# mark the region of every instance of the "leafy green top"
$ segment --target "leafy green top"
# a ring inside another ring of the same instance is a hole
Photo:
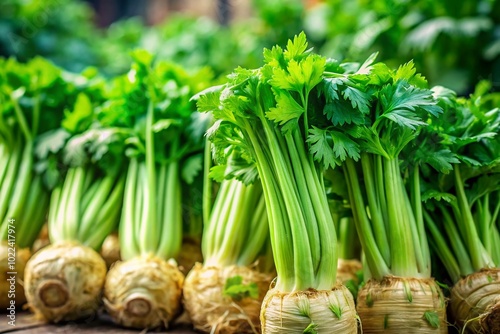
[[[348,157],[358,161],[361,152],[373,153],[389,159],[397,159],[402,151],[419,133],[427,124],[429,117],[438,115],[441,111],[430,90],[426,88],[426,80],[417,73],[412,62],[406,63],[394,71],[382,63],[374,63],[377,54],[373,54],[360,66],[355,64],[330,62],[327,67],[321,87],[324,100],[323,114],[326,119],[313,126],[308,139],[317,161],[321,161],[326,167],[338,165]]]
[[[194,151],[199,151],[203,144],[203,135],[207,127],[209,119],[198,113],[194,113],[195,105],[190,99],[193,94],[206,87],[211,75],[205,69],[193,74],[187,72],[181,67],[171,62],[161,62],[155,63],[152,55],[143,50],[138,50],[132,53],[134,61],[130,71],[125,75],[119,77],[114,80],[108,94],[109,98],[97,115],[100,122],[105,125],[112,124],[133,130],[134,136],[127,141],[133,148],[128,151],[130,155],[140,156],[145,154],[146,118],[149,104],[154,110],[154,121],[152,128],[155,140],[155,158],[157,162],[175,159],[188,155]]]
[[[444,116],[429,125],[427,138],[440,154],[454,164],[449,167],[430,157],[430,165],[440,165],[439,173],[427,167],[421,170],[422,198],[426,203],[426,220],[434,247],[443,260],[451,277],[454,280],[485,267],[498,266],[500,262],[500,247],[496,246],[500,238],[498,222],[500,207],[498,199],[500,195],[500,108],[500,94],[489,92],[491,84],[483,80],[468,98],[458,97],[451,91],[442,87],[436,87],[434,91],[444,110]],[[454,173],[446,173],[452,168]],[[421,157],[426,155],[420,151]],[[439,229],[445,233],[438,233]],[[444,219],[435,219],[439,216]]]

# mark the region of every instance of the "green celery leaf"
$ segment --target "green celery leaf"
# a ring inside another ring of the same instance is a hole
[[[248,284],[243,284],[243,278],[240,276],[235,276],[227,279],[224,287],[223,294],[231,298],[236,301],[239,301],[245,298],[250,298],[257,299],[259,295],[258,287],[256,283],[253,282]]]
[[[439,316],[436,311],[425,311],[424,314],[423,318],[427,321],[430,326],[434,328],[439,328],[440,326],[440,320]]]
[[[313,153],[314,160],[322,164],[326,170],[327,169],[336,165],[341,164],[335,157],[333,149],[333,142],[329,136],[328,130],[318,128],[313,125],[309,132],[307,141],[310,145],[310,151],[312,155]]]
[[[266,113],[266,117],[270,120],[277,122],[281,125],[283,125],[287,122],[292,119],[298,119],[305,111],[303,107],[300,104],[296,102],[294,98],[287,92],[280,90],[276,95],[277,107],[269,109]]]
[[[295,60],[300,59],[300,58],[307,49],[308,44],[306,36],[304,32],[302,32],[299,34],[294,36],[293,41],[292,40],[288,40],[286,49],[284,52],[284,56],[286,60]]]
[[[411,84],[421,88],[427,88],[427,82],[423,76],[419,73],[417,74],[412,60],[402,65],[397,69],[395,73],[393,77],[394,82],[402,80],[409,82]]]
[[[433,148],[428,145],[425,145],[420,147],[417,151],[417,157],[416,159],[424,163],[427,163],[433,167],[433,168],[442,173],[446,173],[450,172],[453,168],[453,164],[460,163],[460,160],[456,158],[455,154],[451,150],[447,149],[440,149],[434,152]]]
[[[466,193],[468,200],[469,205],[472,206],[477,200],[485,195],[495,191],[500,190],[500,174],[493,174],[491,175],[485,174],[474,180],[470,189]]]
[[[314,126],[309,130],[309,134],[307,141],[310,145],[310,151],[313,155],[315,160],[323,164],[325,168],[337,166],[348,157],[357,161],[360,156],[360,147],[346,135],[343,133],[326,129],[321,129]]]
[[[210,168],[209,177],[213,179],[217,182],[221,183],[226,177],[226,166],[224,165],[215,165]]]
[[[415,131],[417,127],[427,125],[417,112],[423,109],[435,116],[441,111],[441,108],[435,104],[431,91],[420,89],[414,86],[409,85],[407,81],[398,81],[396,85],[386,85],[381,89],[379,97],[382,105],[383,111],[382,117],[389,119],[402,127],[407,127]]]
[[[434,189],[430,189],[424,192],[423,191],[421,198],[423,202],[425,202],[431,199],[438,201],[444,200],[445,201],[449,203],[454,202],[456,201],[456,197],[452,194],[438,191],[439,190]]]
[[[334,100],[326,104],[323,110],[323,112],[325,115],[332,123],[335,126],[347,124],[355,124],[359,125],[364,122],[364,118],[362,114],[353,110],[352,105],[343,99]]]
[[[215,110],[219,109],[220,104],[220,100],[221,86],[217,86],[213,91],[209,91],[204,93],[203,92],[199,93],[197,100],[197,107],[200,112],[211,112]]]
[[[368,114],[370,105],[370,97],[368,93],[363,92],[355,87],[347,86],[342,93],[345,99],[351,101],[352,108],[357,108],[363,114]]]
[[[347,157],[351,158],[356,161],[360,158],[360,149],[358,145],[342,132],[334,131],[330,131],[330,135],[333,141],[333,151],[335,158],[343,162]]]
[[[181,174],[184,181],[189,184],[192,184],[197,175],[202,171],[203,167],[203,156],[199,154],[197,154],[186,159],[183,164]]]
[[[76,133],[81,132],[85,130],[89,127],[93,120],[94,110],[92,103],[89,98],[85,93],[81,93],[77,95],[75,104],[73,109],[71,112],[67,111],[65,113],[65,117],[61,123],[61,126],[67,130],[72,133]]]
[[[359,68],[356,72],[356,74],[367,74],[371,72],[373,68],[374,63],[378,55],[378,52],[374,52],[369,56]]]

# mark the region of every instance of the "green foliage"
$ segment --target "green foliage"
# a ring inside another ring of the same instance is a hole
[[[99,67],[104,75],[113,76],[126,72],[133,61],[130,51],[140,48],[155,54],[158,58],[175,62],[187,68],[210,67],[217,76],[225,75],[238,65],[254,69],[262,60],[261,50],[276,45],[286,45],[288,39],[306,30],[317,53],[343,61],[359,61],[378,51],[379,58],[391,67],[413,60],[432,86],[444,85],[463,95],[469,93],[479,80],[488,79],[498,88],[500,44],[494,32],[498,29],[500,1],[468,0],[457,7],[451,0],[435,3],[426,1],[380,0],[368,2],[364,0],[349,1],[329,0],[307,7],[300,1],[271,1],[253,0],[253,17],[231,22],[230,26],[224,26],[206,17],[195,17],[179,14],[171,15],[161,24],[149,28],[137,17],[120,20],[103,30],[94,25],[94,14],[89,6],[74,0],[27,1],[7,0],[1,4],[0,19],[0,55],[14,55],[23,62],[41,54],[67,70],[78,72],[89,65]]]
[[[323,113],[327,120],[323,120],[322,127],[312,127],[308,139],[316,160],[324,163],[325,167],[339,165],[347,158],[357,161],[362,151],[394,158],[418,135],[420,129],[425,127],[429,118],[437,115],[441,112],[441,108],[437,106],[430,90],[425,88],[426,84],[424,79],[417,73],[411,62],[401,66],[395,71],[388,68],[384,63],[373,63],[376,55],[372,55],[365,63],[357,67],[353,73],[345,72],[339,67],[337,72],[326,72],[321,88],[325,98]]]
[[[439,328],[440,326],[440,321],[439,316],[436,311],[425,311],[423,317],[429,325],[433,328]]]
[[[340,320],[342,315],[342,307],[339,305],[330,304],[329,307],[329,308],[336,317],[336,318]]]
[[[494,33],[498,26],[500,1],[478,1],[472,0],[464,1],[459,7],[452,1],[431,2],[427,1],[368,1],[360,0],[347,2],[335,0],[329,0],[312,7],[305,13],[304,28],[320,54],[342,60],[357,60],[365,58],[373,52],[379,52],[381,60],[393,66],[414,60],[417,68],[423,73],[432,86],[441,85],[451,88],[463,95],[471,91],[476,83],[485,78],[498,82],[499,46],[498,39]]]
[[[312,322],[304,329],[303,333],[306,334],[317,334],[318,332],[318,327],[319,327],[316,323]]]
[[[14,0],[5,0],[0,6],[0,56],[14,56],[21,61],[25,62],[37,56],[45,57],[64,69],[74,72],[79,72],[90,65],[97,65],[97,54],[93,44],[96,38],[100,38],[101,34],[93,22],[93,12],[89,5],[79,1],[69,0],[30,0],[26,1]]]
[[[239,301],[245,298],[250,298],[257,299],[259,295],[258,287],[256,283],[253,282],[248,284],[244,284],[242,276],[234,276],[227,279],[224,286],[223,294],[226,296],[231,298],[236,301]]]
[[[444,110],[444,116],[429,126],[425,134],[435,151],[445,153],[452,165],[452,173],[448,173],[450,169],[435,159],[428,162],[432,165],[439,165],[438,172],[432,169],[422,168],[420,177],[422,185],[423,198],[426,202],[426,222],[436,253],[440,257],[453,281],[484,267],[496,265],[500,260],[498,221],[499,204],[495,201],[500,191],[499,157],[500,151],[499,131],[500,123],[499,94],[490,92],[491,85],[487,82],[480,82],[476,88],[475,92],[468,97],[457,97],[448,90],[439,87],[435,89],[435,95],[439,97]],[[445,231],[442,235],[437,231]]]

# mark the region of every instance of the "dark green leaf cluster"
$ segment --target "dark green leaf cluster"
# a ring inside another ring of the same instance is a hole
[[[62,160],[62,150],[70,135],[82,132],[89,128],[95,119],[94,108],[103,101],[104,82],[94,69],[89,69],[77,75],[66,72],[41,57],[36,57],[26,63],[20,63],[12,58],[6,59],[0,59],[0,99],[2,107],[0,114],[0,136],[3,142],[11,148],[21,143],[29,145],[35,145],[35,169],[44,175],[45,182],[50,188],[54,186],[60,176]]]
[[[353,72],[353,65],[330,66],[335,72],[325,71],[320,93],[324,96],[323,114],[325,118],[311,129],[308,141],[317,161],[322,162],[326,167],[338,165],[348,157],[358,161],[361,152],[373,153],[388,158],[397,158],[401,152],[418,134],[427,124],[429,119],[439,115],[441,109],[436,103],[431,90],[427,89],[425,79],[417,73],[412,62],[402,65],[395,72],[382,63],[375,63],[375,53]]]
[[[420,147],[416,154],[416,159],[429,164],[441,173],[438,178],[439,182],[432,181],[433,189],[429,189],[429,193],[436,193],[436,189],[446,192],[454,185],[453,177],[445,174],[453,168],[452,164],[460,164],[461,175],[464,182],[470,181],[471,186],[470,190],[480,187],[486,191],[496,183],[479,182],[478,176],[489,178],[491,173],[497,174],[500,163],[500,107],[500,93],[489,93],[491,85],[484,80],[476,88],[475,92],[468,97],[457,97],[454,92],[443,87],[437,87],[433,88],[434,93],[444,111],[443,116],[432,121],[419,140]],[[425,179],[435,179],[436,173],[431,170],[424,169]],[[429,194],[425,194],[426,198],[430,198]],[[433,154],[429,154],[432,150]]]
[[[22,127],[27,127],[23,130],[25,136],[30,134],[32,140],[39,134],[57,128],[67,106],[75,101],[76,95],[81,88],[81,83],[76,80],[67,80],[66,75],[62,70],[43,58],[37,57],[25,64],[19,62],[12,58],[6,59],[0,59],[0,99],[2,107],[1,114],[1,124],[8,127],[13,131],[17,131]],[[5,133],[2,125],[2,137],[6,139],[9,135]]]

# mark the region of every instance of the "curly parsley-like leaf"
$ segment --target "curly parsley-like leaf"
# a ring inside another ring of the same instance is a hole
[[[394,85],[387,85],[382,88],[379,94],[380,101],[383,109],[383,117],[387,118],[395,122],[402,127],[407,127],[413,130],[422,125],[426,125],[419,112],[424,111],[436,116],[442,111],[440,107],[436,105],[435,101],[430,90],[419,89],[405,81],[399,81]]]
[[[350,104],[346,100],[340,99],[342,100],[334,100],[326,104],[324,108],[323,112],[326,116],[332,123],[335,126],[347,124],[362,124],[364,121],[362,114],[355,112]]]
[[[331,140],[329,140],[328,131],[325,129],[321,129],[313,126],[309,131],[309,135],[307,141],[310,145],[310,152],[313,154],[314,160],[322,164],[325,169],[332,168],[340,162],[336,160],[334,153]]]
[[[266,112],[266,117],[271,120],[283,125],[287,122],[292,119],[298,119],[306,110],[288,93],[284,91],[279,91],[276,95],[276,99],[277,103],[276,107],[270,108],[268,112]]]

